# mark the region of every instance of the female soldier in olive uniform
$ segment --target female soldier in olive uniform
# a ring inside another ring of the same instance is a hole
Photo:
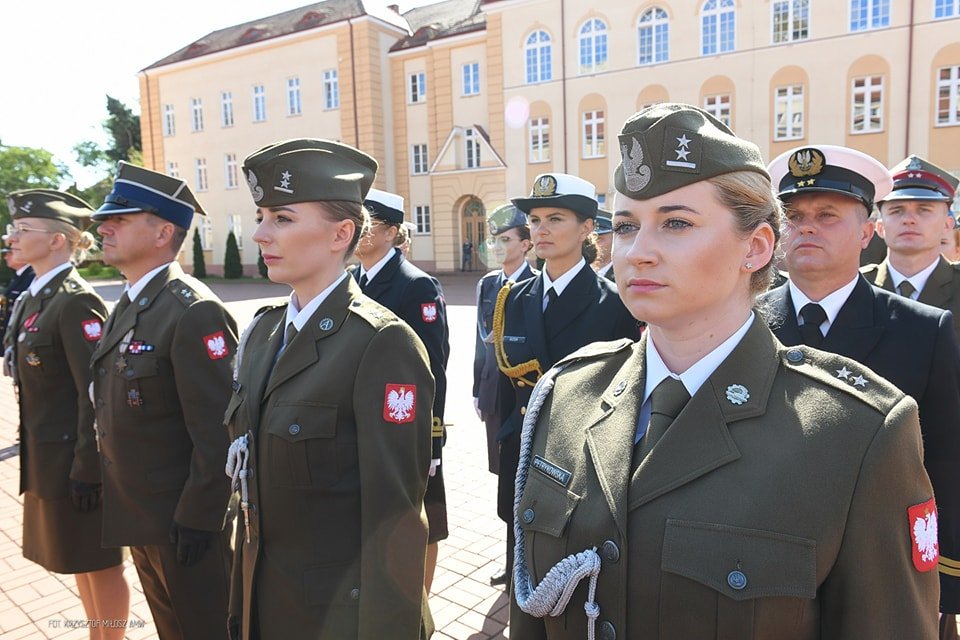
[[[244,170],[256,205],[259,224],[253,238],[260,248],[271,280],[292,286],[290,302],[262,311],[245,332],[239,352],[234,392],[225,418],[233,437],[227,468],[241,497],[231,594],[231,637],[298,640],[383,639],[413,640],[429,636],[432,626],[423,586],[427,525],[422,503],[431,459],[431,411],[434,387],[425,350],[417,335],[391,312],[363,295],[344,269],[368,221],[361,204],[375,176],[377,161],[351,147],[326,140],[297,139],[265,147],[244,160]]]
[[[570,356],[545,376],[531,399],[522,438],[520,470],[517,477],[515,598],[511,612],[511,636],[525,639],[642,638],[672,640],[681,638],[800,639],[935,638],[937,625],[936,509],[924,467],[916,403],[870,370],[848,359],[805,347],[784,348],[751,309],[755,296],[768,288],[781,214],[757,146],[736,138],[727,127],[702,110],[686,105],[660,104],[641,111],[627,121],[619,138],[623,159],[616,172],[614,264],[623,303],[649,325],[641,342],[594,345]]]
[[[129,606],[129,591],[122,574],[123,550],[101,548],[101,473],[93,424],[94,414],[88,395],[90,357],[101,334],[106,311],[102,300],[78,274],[71,261],[80,261],[93,244],[93,236],[83,231],[89,226],[91,208],[76,196],[51,190],[35,189],[12,193],[9,198],[13,221],[9,241],[16,258],[32,265],[37,275],[18,304],[10,324],[12,360],[20,402],[21,492],[24,496],[23,556],[56,573],[76,574],[77,587],[89,621],[126,620]],[[90,638],[123,638],[125,628],[91,624]]]
[[[501,444],[498,484],[498,514],[508,525],[507,575],[511,575],[513,538],[511,530],[515,477],[519,452],[519,439],[523,416],[533,386],[541,375],[561,358],[592,342],[639,337],[639,326],[622,303],[613,284],[597,275],[590,265],[596,255],[593,234],[598,207],[595,185],[574,176],[560,173],[539,175],[535,180],[530,197],[513,199],[513,204],[528,216],[535,253],[545,262],[540,275],[513,286],[508,282],[498,295],[494,316],[494,340],[500,372],[509,379],[516,397],[504,399],[503,421],[498,437]]]

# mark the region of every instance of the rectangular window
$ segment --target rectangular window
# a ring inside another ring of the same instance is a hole
[[[468,128],[464,132],[466,168],[480,168],[480,146],[476,130],[472,128]]]
[[[287,80],[287,115],[292,116],[301,115],[302,111],[300,84],[299,78],[294,77]]]
[[[191,112],[192,116],[191,123],[191,130],[194,132],[199,132],[204,130],[202,102],[201,98],[193,98],[191,101]]]
[[[428,173],[428,169],[427,144],[416,144],[412,146],[411,158],[412,160],[412,173],[415,175],[420,175]]]
[[[225,91],[221,93],[221,123],[222,127],[232,127],[234,123],[232,92]]]
[[[859,31],[880,28],[889,26],[890,18],[890,0],[850,0],[850,31]]]
[[[175,136],[175,125],[174,106],[171,104],[165,104],[163,108],[163,135],[166,137]]]
[[[414,214],[417,234],[431,234],[431,228],[430,207],[427,205],[417,205],[414,209]]]
[[[858,133],[878,132],[883,130],[882,114],[883,110],[883,76],[871,76],[869,77],[854,78],[852,90],[851,133]]]
[[[605,208],[606,204],[606,194],[604,193],[599,193],[595,195],[597,200],[599,208]]]
[[[803,138],[804,134],[804,114],[803,85],[793,85],[791,86],[777,88],[775,100],[775,125],[774,140],[789,140]]]
[[[720,95],[706,96],[704,100],[704,110],[712,115],[729,127],[731,124],[731,98],[730,94],[718,94]]]
[[[212,221],[209,216],[197,216],[198,220],[198,228],[200,232],[201,248],[205,251],[212,250],[213,242],[213,226]]]
[[[263,85],[257,85],[253,87],[253,118],[254,122],[261,122],[266,120],[265,89]]]
[[[935,0],[934,15],[934,19],[947,18],[960,15],[960,0]]]
[[[550,142],[549,119],[544,117],[531,119],[529,125],[529,163],[535,163],[546,162],[550,160]]]
[[[463,74],[462,95],[467,96],[476,95],[480,93],[479,64],[477,61],[472,63],[464,64],[462,68]]]
[[[340,98],[339,91],[338,74],[337,70],[326,70],[324,73],[324,109],[336,109],[340,107]]]
[[[412,104],[421,103],[425,101],[426,89],[425,72],[420,72],[409,75],[409,89],[408,102]]]
[[[229,214],[227,219],[228,223],[228,232],[233,232],[239,250],[243,251],[242,218],[240,214]]]
[[[235,189],[238,185],[238,168],[237,155],[234,153],[225,154],[225,184],[227,189]]]
[[[207,191],[208,187],[208,181],[207,166],[205,158],[195,158],[195,167],[196,189],[199,192]]]
[[[773,26],[772,30],[774,43],[781,43],[807,39],[809,35],[809,0],[782,0],[774,2],[772,6],[773,16]]]
[[[960,125],[960,66],[939,68],[938,72],[937,93],[937,125]]]
[[[605,146],[604,111],[590,111],[583,114],[583,144],[582,157],[589,158],[601,157],[605,155]]]
[[[168,161],[166,164],[166,172],[168,176],[175,178],[180,178],[179,171],[178,163],[173,161]]]

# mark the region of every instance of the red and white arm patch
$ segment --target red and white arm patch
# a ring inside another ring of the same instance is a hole
[[[208,356],[211,360],[216,360],[221,359],[229,355],[229,349],[227,345],[223,331],[219,331],[213,334],[203,337],[203,342],[207,350]]]
[[[82,334],[85,340],[92,342],[98,341],[102,335],[102,324],[100,320],[96,318],[81,321]]]
[[[431,302],[429,303],[424,303],[421,305],[423,322],[432,323],[436,321],[438,316],[437,302]]]
[[[385,389],[383,416],[384,420],[398,424],[411,422],[415,419],[416,409],[416,386],[405,384],[391,384],[387,383]]]
[[[937,510],[934,497],[925,502],[908,508],[908,524],[910,532],[912,557],[915,568],[921,572],[929,571],[937,568],[939,557],[938,528]]]

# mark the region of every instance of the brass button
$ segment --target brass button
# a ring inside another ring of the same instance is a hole
[[[522,380],[518,380],[517,383],[516,382],[518,388],[521,388],[525,386],[525,382]]]
[[[526,407],[524,406],[523,405],[520,409],[520,413],[521,415],[525,415],[526,411]]]

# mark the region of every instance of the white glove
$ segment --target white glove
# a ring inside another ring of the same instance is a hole
[[[481,412],[479,408],[479,399],[476,397],[473,398],[473,403],[475,411],[478,417],[478,418],[482,420],[482,416]]]
[[[432,459],[430,464],[429,475],[431,477],[435,477],[437,468],[441,465],[441,459]]]

